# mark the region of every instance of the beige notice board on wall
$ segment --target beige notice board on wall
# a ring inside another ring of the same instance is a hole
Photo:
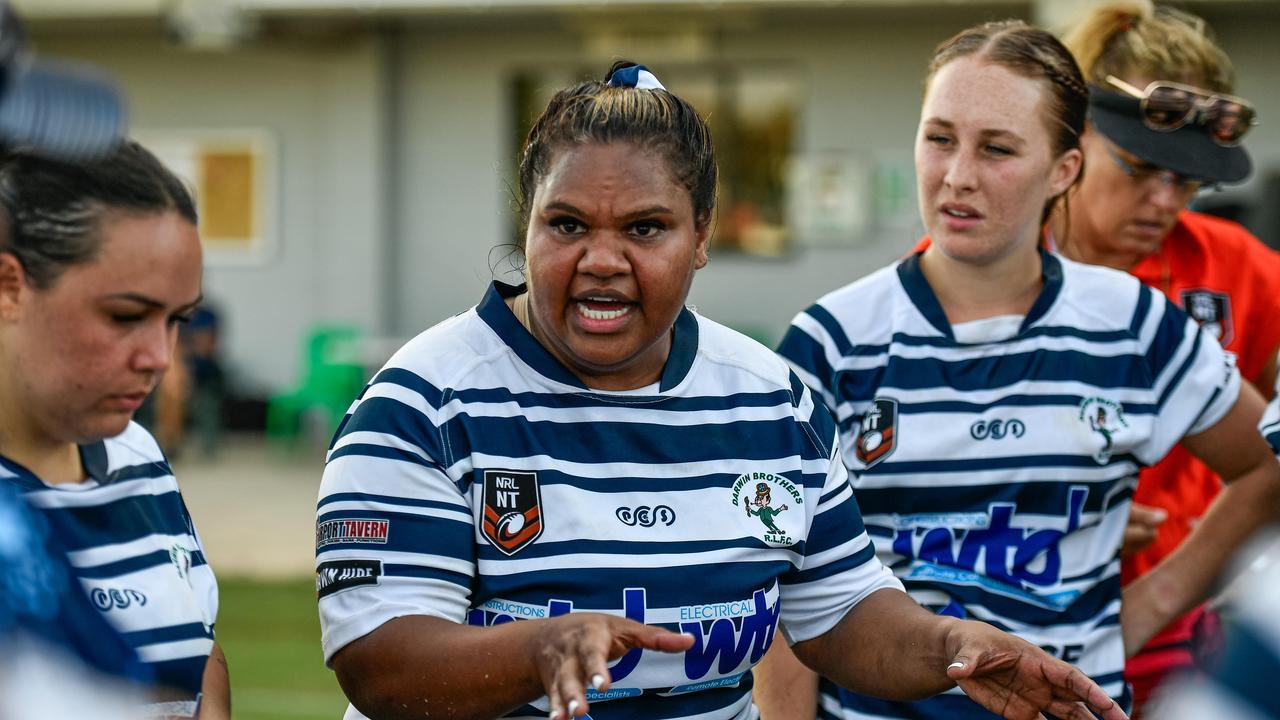
[[[181,130],[156,129],[136,132],[137,139],[186,182],[195,194],[206,263],[210,265],[255,265],[268,263],[275,251],[276,243],[274,219],[276,181],[275,142],[269,131],[254,129]]]

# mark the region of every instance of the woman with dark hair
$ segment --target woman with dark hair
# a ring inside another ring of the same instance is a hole
[[[1256,119],[1252,104],[1234,95],[1233,65],[1202,19],[1171,7],[1133,1],[1099,5],[1064,37],[1091,88],[1090,121],[1080,143],[1090,171],[1072,194],[1072,213],[1059,215],[1051,225],[1050,243],[1066,257],[1127,271],[1184,309],[1236,358],[1242,377],[1265,395],[1273,390],[1280,336],[1280,257],[1238,224],[1187,209],[1203,189],[1245,181],[1253,166],[1242,141]],[[1219,475],[1180,444],[1160,462],[1141,472],[1123,556],[1122,582],[1128,583],[1148,572],[1189,538],[1223,486]],[[1174,621],[1126,664],[1126,678],[1133,686],[1138,710],[1167,675],[1193,668],[1203,653],[1221,644],[1214,612],[1202,605]]]
[[[212,636],[217,604],[216,585],[171,470],[152,436],[129,420],[171,363],[177,329],[201,300],[201,254],[193,202],[181,182],[140,145],[128,142],[104,157],[68,164],[21,151],[0,158],[0,204],[9,225],[0,236],[0,481],[20,489],[28,503],[44,515],[52,533],[65,548],[74,572],[92,602],[137,651],[156,676],[156,697],[147,714],[212,719],[230,717],[226,666]]]
[[[1124,717],[1099,688],[1068,665],[988,625],[933,616],[914,603],[874,557],[838,455],[831,417],[776,355],[754,342],[684,307],[695,272],[705,264],[716,190],[716,161],[706,122],[643,67],[620,62],[602,82],[586,82],[556,94],[529,134],[520,168],[527,281],[518,288],[495,282],[479,305],[426,331],[399,351],[360,396],[334,438],[321,488],[317,522],[317,582],[325,656],[352,702],[346,718],[586,717],[652,719],[749,720],[751,673],[783,623],[798,652],[843,684],[897,699],[930,695],[958,684],[983,704],[1010,718],[1033,718],[1041,708],[1065,718]]]
[[[930,66],[915,147],[919,203],[930,242],[904,260],[825,296],[795,319],[779,350],[800,376],[834,411],[846,463],[876,552],[918,602],[940,615],[979,620],[1017,635],[1080,667],[1121,705],[1129,701],[1122,675],[1124,658],[1170,619],[1206,596],[1225,560],[1250,532],[1280,512],[1280,469],[1254,429],[1263,400],[1241,380],[1227,353],[1186,314],[1126,274],[1066,260],[1039,247],[1043,229],[1056,206],[1080,176],[1088,90],[1068,50],[1051,35],[1017,20],[970,27],[938,46]],[[1158,461],[1179,439],[1233,483],[1197,541],[1121,594],[1118,557],[1139,467]],[[986,718],[988,711],[954,691],[916,703],[888,702],[823,682],[818,716],[822,718]],[[813,677],[780,651],[760,684],[765,718],[814,717]],[[775,698],[790,687],[801,689],[790,702]]]

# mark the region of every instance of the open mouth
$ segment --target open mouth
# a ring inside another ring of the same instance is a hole
[[[941,211],[948,216],[963,219],[976,219],[981,217],[981,214],[971,208],[951,206],[944,206]]]
[[[607,321],[619,319],[630,313],[634,308],[636,304],[619,300],[615,298],[589,296],[577,301],[576,306],[578,313],[586,319],[597,321]]]

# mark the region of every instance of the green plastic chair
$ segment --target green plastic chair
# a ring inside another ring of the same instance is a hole
[[[359,349],[362,332],[356,326],[317,326],[309,332],[304,349],[304,364],[301,384],[295,389],[274,395],[269,399],[267,409],[267,435],[269,439],[293,442],[299,436],[304,426],[303,419],[314,413],[324,424],[326,438],[334,432],[349,407],[366,383],[365,370],[360,361]]]

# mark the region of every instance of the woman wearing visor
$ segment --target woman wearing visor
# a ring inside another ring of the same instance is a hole
[[[1203,187],[1243,181],[1251,171],[1251,160],[1239,141],[1256,121],[1249,102],[1231,95],[1233,76],[1230,60],[1213,41],[1202,19],[1169,8],[1131,3],[1100,7],[1065,37],[1091,87],[1090,124],[1080,143],[1088,170],[1070,199],[1070,212],[1058,212],[1051,225],[1050,244],[1069,258],[1128,271],[1181,306],[1235,356],[1243,378],[1267,395],[1273,390],[1280,323],[1280,258],[1239,225],[1185,209]],[[1146,573],[1187,538],[1222,486],[1220,479],[1180,444],[1161,462],[1141,473],[1124,552],[1124,583]],[[1126,677],[1133,685],[1138,709],[1168,671],[1193,666],[1195,645],[1208,645],[1216,625],[1201,608],[1173,623],[1127,664]]]

